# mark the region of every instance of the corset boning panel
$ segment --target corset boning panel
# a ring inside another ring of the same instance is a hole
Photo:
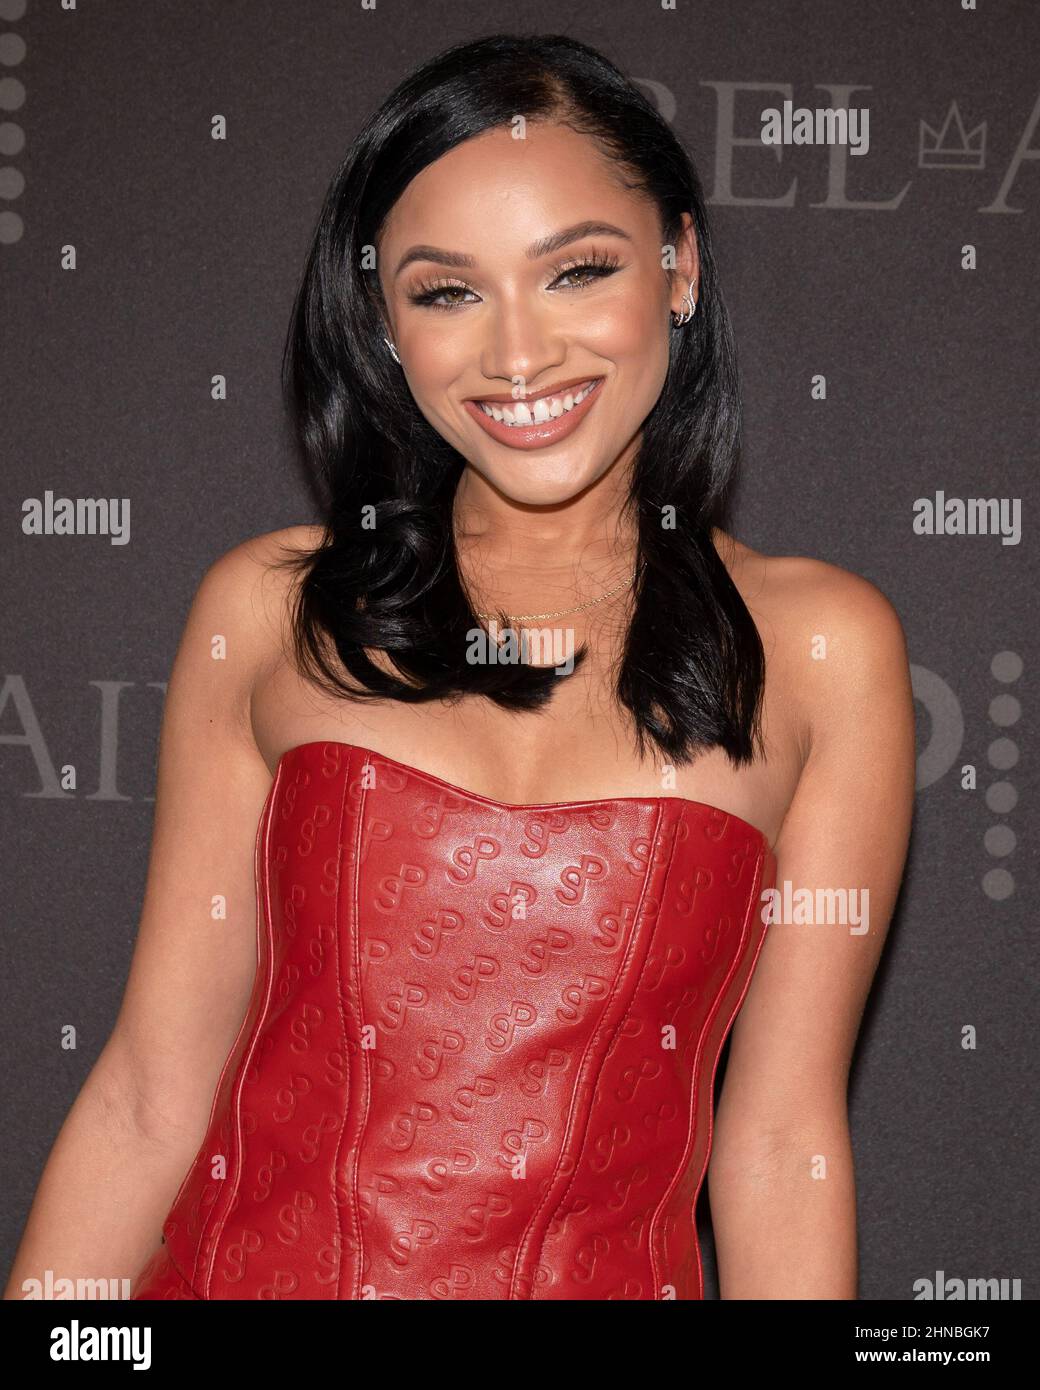
[[[288,751],[278,765],[257,833],[258,965],[251,1003],[217,1086],[206,1136],[166,1217],[163,1250],[136,1282],[132,1296],[216,1299],[700,1299],[704,1291],[694,1211],[710,1153],[714,1069],[765,937],[761,893],[773,884],[776,862],[764,835],[747,822],[707,805],[672,797],[511,806],[491,801],[361,747],[316,741]]]

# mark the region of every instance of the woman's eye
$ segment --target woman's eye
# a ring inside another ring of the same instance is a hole
[[[588,260],[556,270],[548,288],[555,288],[581,290],[598,281],[611,275],[617,270],[619,263],[616,257],[602,257],[594,256]],[[476,297],[466,285],[454,283],[435,283],[420,286],[410,294],[411,303],[421,307],[430,307],[438,310],[451,311],[465,307],[467,294]]]
[[[464,301],[460,299],[452,299],[451,296],[463,296],[472,292],[462,285],[451,284],[422,287],[410,295],[411,300],[414,304],[448,310],[452,310],[463,306]]]
[[[582,289],[614,273],[617,268],[617,260],[612,261],[587,261],[561,271],[554,284],[559,284],[561,280],[573,279],[571,277],[582,277],[578,283],[572,284],[569,288]]]

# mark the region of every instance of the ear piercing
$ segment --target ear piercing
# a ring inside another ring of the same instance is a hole
[[[681,310],[678,314],[673,310],[671,314],[672,325],[675,329],[684,326],[692,319],[696,311],[697,303],[694,293],[694,288],[692,280],[689,284],[688,293],[683,296],[681,303]]]

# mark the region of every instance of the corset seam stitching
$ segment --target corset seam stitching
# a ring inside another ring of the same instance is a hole
[[[342,1281],[342,1258],[343,1248],[341,1211],[337,1196],[340,1152],[349,1115],[350,1062],[348,1053],[343,998],[342,962],[340,944],[340,910],[343,868],[344,846],[343,828],[346,797],[349,786],[349,765],[350,755],[348,751],[347,758],[347,774],[343,782],[336,839],[337,867],[335,899],[332,912],[337,1005],[346,1076],[343,1122],[340,1128],[334,1152],[330,1178],[331,1200],[336,1226],[336,1261],[335,1298],[339,1300]]]
[[[358,1194],[358,1184],[362,1151],[371,1111],[371,1071],[363,1044],[364,1020],[363,986],[360,955],[360,916],[358,898],[368,791],[362,774],[354,834],[354,847],[350,902],[350,955],[355,987],[353,993],[355,999],[358,1031],[358,1081],[363,1090],[363,1111],[354,1148],[354,1158],[350,1183],[351,1214],[356,1255],[353,1289],[357,1300],[361,1299],[364,1274],[363,1232]],[[346,1129],[350,1094],[348,1090],[348,1104],[345,1108],[344,1133]],[[348,756],[348,785],[353,754]],[[366,765],[362,756],[362,773]],[[342,880],[338,888],[342,893]]]
[[[700,1030],[692,1071],[693,1081],[686,1141],[680,1161],[654,1215],[652,1223],[652,1234],[676,1188],[686,1172],[696,1142],[698,1109],[702,1093],[701,1086],[704,1042],[741,967],[749,937],[749,923],[756,896],[764,850],[760,845],[751,879],[751,885],[743,917],[740,939],[724,981],[716,992],[714,1002]],[[713,1105],[709,1105],[706,1127],[705,1158],[694,1191],[689,1214],[692,1227],[693,1246],[697,1262],[699,1296],[703,1299],[703,1272],[696,1223],[696,1207],[711,1149]],[[712,1066],[712,1086],[722,1043],[722,1038]]]
[[[685,825],[687,810],[682,806],[670,832],[670,853],[658,899],[658,908],[651,931],[643,966],[629,1001],[624,1020],[619,1025],[618,1032],[631,1012],[651,958],[662,917],[665,913],[669,887],[676,861],[681,828]],[[650,1222],[647,1239],[647,1251],[650,1267],[653,1301],[660,1301],[661,1278],[653,1246],[655,1215]]]
[[[667,1263],[666,1252],[662,1251],[660,1260],[655,1250],[655,1237],[660,1214],[683,1169],[683,1163],[690,1144],[689,1124],[688,1132],[676,1170],[667,1184],[650,1219],[648,1234],[648,1251],[654,1300],[659,1302],[664,1280],[664,1273]],[[687,807],[683,806],[678,816],[672,840],[672,850],[661,894],[661,905],[658,918],[664,913],[668,897],[668,890],[678,853],[681,830],[687,832],[682,838],[684,845],[689,843],[690,837],[687,816]],[[696,1085],[696,1076],[694,1072],[694,1088]],[[696,1245],[696,1234],[694,1230],[694,1242]],[[655,921],[655,935],[658,923]]]
[[[662,805],[657,804],[646,873],[644,874],[625,959],[616,974],[600,1019],[586,1046],[575,1084],[575,1100],[578,1096],[581,1073],[603,1030],[603,1021],[629,972],[641,936],[640,925],[661,837],[661,827],[664,816]],[[609,1042],[601,1053],[595,1077],[589,1085],[581,1138],[570,1176],[564,1189],[544,1223],[531,1264],[532,1271],[536,1270],[543,1253],[549,1225],[564,1204],[576,1178],[585,1149],[598,1084],[609,1050]],[[509,1297],[513,1298],[522,1260],[524,1246],[537,1225],[562,1167],[571,1135],[577,1127],[576,1120],[572,1123],[576,1107],[572,1100],[567,1129],[553,1174],[544,1196],[519,1243]],[[656,915],[645,954],[632,989],[634,994],[646,968],[658,919]],[[631,996],[628,1006],[611,1031],[611,1040],[616,1036],[631,1006]],[[533,1274],[528,1281],[529,1288],[528,1299],[532,1301],[535,1288]]]
[[[210,1220],[214,1226],[207,1267],[200,1282],[205,1300],[210,1300],[214,1269],[220,1241],[230,1215],[230,1208],[240,1185],[243,1144],[241,1130],[241,1098],[247,1073],[270,1007],[273,983],[273,928],[270,909],[270,841],[275,807],[278,802],[278,791],[283,778],[283,769],[280,765],[269,793],[270,799],[263,828],[262,885],[256,874],[258,974],[260,966],[261,925],[267,940],[263,1001],[253,1027],[248,1047],[239,1062],[237,1085],[230,1104],[231,1134],[235,1149],[235,1179],[219,1220],[215,1220],[216,1204],[200,1234],[198,1248],[201,1252]],[[225,1066],[225,1070],[232,1060],[248,1022],[248,1013]],[[222,1077],[216,1093],[219,1098]],[[257,849],[261,843],[258,832]]]

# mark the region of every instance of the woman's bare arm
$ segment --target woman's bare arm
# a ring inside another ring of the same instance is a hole
[[[777,843],[777,889],[843,889],[867,890],[868,926],[771,922],[733,1037],[718,1113],[708,1183],[722,1296],[728,1299],[853,1299],[858,1295],[855,1184],[845,1093],[855,1041],[898,893],[911,826],[915,772],[913,699],[903,628],[887,599],[865,579],[807,560],[787,618],[794,625],[791,669],[805,701],[810,749]]]
[[[132,1279],[159,1245],[162,1222],[204,1135],[216,1082],[247,1011],[256,965],[255,833],[271,778],[250,734],[249,701],[254,675],[273,639],[262,566],[263,539],[231,549],[207,571],[192,604],[170,677],[161,730],[153,835],[144,899],[128,983],[116,1024],[57,1137],[43,1172],[4,1297],[24,1298],[23,1281],[44,1278]],[[213,909],[218,899],[226,903],[226,917]]]

